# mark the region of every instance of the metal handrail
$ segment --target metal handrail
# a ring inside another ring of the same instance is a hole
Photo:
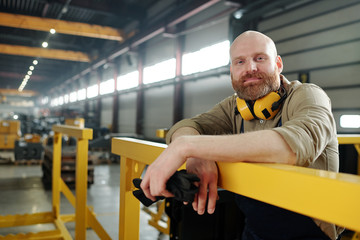
[[[219,171],[219,187],[246,196],[315,218],[336,224],[358,232],[360,231],[360,207],[358,203],[360,198],[360,177],[355,175],[331,172],[289,165],[275,164],[231,163],[218,163]],[[116,154],[121,156],[120,189],[120,204],[119,239],[130,240],[139,238],[139,224],[140,202],[131,194],[134,189],[131,182],[133,178],[140,177],[146,165],[150,164],[165,149],[167,145],[129,138],[112,138],[112,153]],[[360,137],[358,134],[355,139],[355,144]]]

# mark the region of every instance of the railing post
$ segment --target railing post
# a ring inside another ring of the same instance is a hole
[[[134,189],[132,185],[132,178],[139,178],[142,172],[146,165],[135,161],[125,157],[121,157],[120,174],[120,198],[119,221],[119,239],[124,240],[134,240],[139,239],[139,233],[140,211],[140,202],[133,196],[132,191]]]
[[[55,132],[54,136],[53,145],[53,163],[52,161],[53,166],[52,173],[52,202],[54,218],[57,219],[60,217],[60,202],[61,180],[60,182],[61,176],[61,158],[62,138],[62,134],[58,132]]]
[[[357,164],[358,162],[357,167],[357,173],[360,177],[360,144],[354,144],[354,146],[357,151],[358,155],[358,159]]]
[[[88,157],[88,141],[80,138],[77,140],[76,163],[76,201],[75,224],[76,222],[75,229],[75,239],[86,239],[87,215],[86,217],[87,211],[87,191]]]

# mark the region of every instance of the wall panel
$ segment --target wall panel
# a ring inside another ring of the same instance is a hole
[[[113,98],[112,96],[108,96],[104,97],[104,95],[101,100],[102,102],[101,120],[100,127],[107,127],[111,126],[112,122],[112,117],[113,111],[112,113]]]
[[[166,86],[150,88],[145,90],[144,95],[144,136],[150,138],[156,138],[156,130],[162,128],[168,128],[172,126],[173,110],[173,97],[174,89],[173,85],[166,85]]]
[[[135,133],[136,125],[136,106],[137,92],[130,92],[128,93],[123,93],[119,95],[119,120],[118,124],[119,132],[122,133]]]
[[[275,41],[290,38],[301,35],[319,31],[326,28],[330,28],[336,25],[345,24],[350,22],[359,20],[358,12],[360,11],[360,3],[355,5],[335,11],[336,7],[332,6],[334,10],[325,14],[298,22],[267,32],[265,33],[269,36]],[[321,2],[326,5],[326,0]],[[283,18],[284,23],[285,22],[286,18]],[[298,11],[302,11],[300,8]],[[259,30],[263,30],[260,27]]]
[[[207,111],[211,108],[217,103],[234,93],[233,89],[232,89],[230,76],[226,75],[222,75],[218,77],[210,77],[205,79],[201,79],[197,81],[189,81],[184,84],[184,117],[189,118],[194,116],[200,113]]]
[[[290,22],[302,21],[305,19],[310,19],[317,16],[325,13],[331,11],[346,7],[349,5],[358,3],[358,0],[325,0],[319,1],[307,0],[297,1],[298,2],[302,2],[305,6],[279,14],[275,14],[274,16],[259,23],[259,29],[267,34],[270,29],[277,28],[281,26],[286,25]]]

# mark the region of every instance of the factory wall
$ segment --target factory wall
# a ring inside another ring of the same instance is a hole
[[[340,116],[344,114],[360,114],[360,108],[359,104],[360,96],[360,26],[360,17],[358,13],[360,10],[360,2],[356,0],[347,0],[343,1],[329,0],[327,1],[317,1],[285,14],[270,16],[259,23],[258,30],[266,34],[274,40],[277,46],[278,52],[282,57],[284,64],[284,73],[290,80],[299,79],[299,74],[303,73],[308,76],[308,82],[316,84],[323,88],[331,99],[334,116],[336,120],[338,132],[345,133],[359,133],[360,129],[345,129],[340,127],[339,122]]]

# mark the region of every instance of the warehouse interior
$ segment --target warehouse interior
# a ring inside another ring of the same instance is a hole
[[[0,216],[32,213],[51,210],[53,146],[56,140],[53,125],[65,125],[92,129],[92,138],[88,142],[87,201],[93,207],[100,221],[112,239],[118,239],[119,227],[120,157],[112,153],[111,140],[117,137],[128,137],[160,143],[165,143],[163,135],[159,135],[159,128],[164,131],[182,119],[191,117],[208,110],[214,105],[234,93],[231,84],[229,66],[229,46],[236,36],[247,30],[257,30],[272,38],[284,63],[284,75],[290,80],[298,80],[304,83],[313,83],[321,87],[330,98],[338,134],[360,134],[360,108],[359,104],[360,88],[360,0],[125,0],[0,0],[0,208]],[[77,139],[65,135],[61,138],[63,163],[61,176],[70,189],[75,189],[75,168]],[[339,145],[340,159],[340,172],[357,175],[359,171],[357,151],[353,144]],[[150,218],[149,211],[143,208],[140,214],[140,240],[169,239],[169,235],[146,223]],[[32,226],[0,228],[0,235],[35,232],[54,229],[50,224],[40,224]],[[90,228],[85,239],[100,239]],[[62,207],[65,213],[73,212],[72,205],[65,203]],[[75,238],[75,226],[73,222],[66,224]]]

